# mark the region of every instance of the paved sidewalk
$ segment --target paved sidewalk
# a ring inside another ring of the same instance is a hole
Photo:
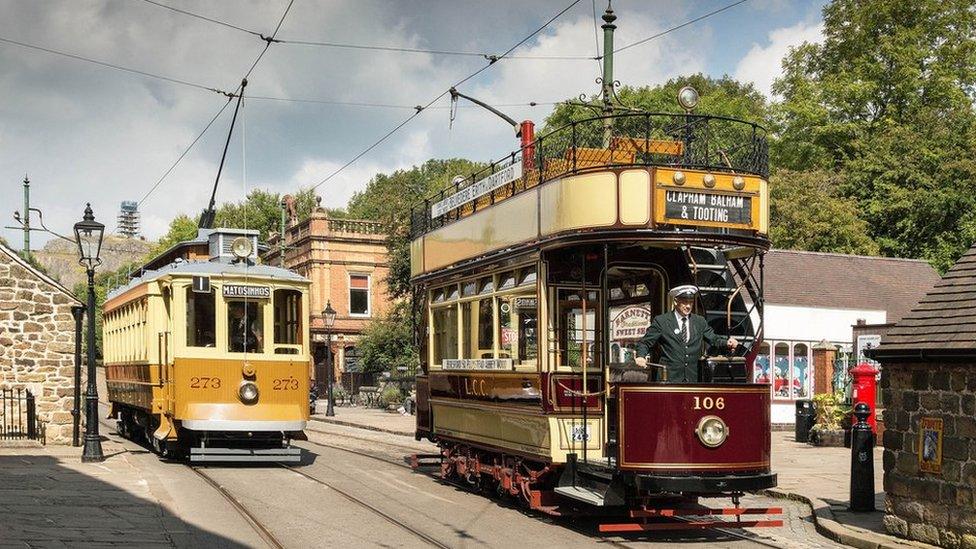
[[[0,547],[189,547],[260,547],[261,541],[212,488],[199,481],[188,483],[187,475],[196,476],[184,466],[165,464],[144,450],[134,450],[123,444],[109,440],[102,444],[107,459],[101,463],[80,463],[81,448],[58,446],[12,448],[0,445],[0,543]]]
[[[795,442],[793,432],[773,431],[772,436],[772,469],[779,474],[777,489],[766,491],[769,495],[803,501],[810,505],[814,513],[818,533],[844,544],[864,549],[927,548],[932,546],[900,539],[885,533],[882,523],[884,505],[882,455],[882,448],[876,448],[874,454],[875,469],[876,511],[868,513],[853,513],[848,510],[851,454],[849,449],[817,447]],[[335,417],[324,417],[324,403],[320,403],[313,420],[414,437],[415,416],[392,413],[383,410],[353,407],[335,407]]]

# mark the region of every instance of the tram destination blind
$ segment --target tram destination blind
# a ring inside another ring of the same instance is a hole
[[[665,218],[671,220],[741,224],[747,225],[751,224],[751,197],[731,195],[667,190],[665,196]]]

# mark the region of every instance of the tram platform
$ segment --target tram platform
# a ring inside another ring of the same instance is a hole
[[[850,449],[834,447],[817,447],[795,442],[793,432],[773,431],[772,436],[772,468],[778,475],[778,486],[765,492],[770,496],[802,501],[811,507],[819,533],[842,544],[863,549],[886,549],[931,548],[935,546],[906,540],[887,534],[882,523],[884,505],[882,448],[874,448],[875,489],[875,512],[855,513],[848,510],[849,492]],[[335,417],[325,417],[325,406],[322,400],[311,420],[389,433],[413,438],[415,416],[374,409],[355,407],[335,407]]]

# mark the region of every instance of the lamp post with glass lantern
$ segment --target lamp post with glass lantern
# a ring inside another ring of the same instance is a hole
[[[85,399],[86,425],[83,448],[82,462],[100,462],[104,460],[98,427],[98,402],[95,363],[95,307],[94,268],[102,263],[99,256],[104,232],[104,225],[95,221],[89,202],[86,206],[83,219],[74,225],[74,231],[80,254],[80,263],[86,268],[88,280],[88,295],[87,310],[88,326],[86,343],[87,347],[87,385]]]
[[[335,416],[333,400],[333,383],[334,369],[332,363],[331,340],[333,326],[336,318],[336,312],[331,306],[331,302],[327,300],[327,306],[322,312],[324,323],[326,330],[326,361],[327,383],[327,404],[326,417]]]

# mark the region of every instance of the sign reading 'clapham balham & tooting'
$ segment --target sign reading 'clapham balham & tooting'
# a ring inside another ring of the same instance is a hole
[[[431,206],[431,218],[436,218],[470,201],[485,195],[498,188],[521,178],[523,174],[521,159],[495,173],[480,180]]]
[[[751,223],[751,197],[708,193],[667,190],[665,196],[665,218],[674,220],[740,224],[747,225]]]

